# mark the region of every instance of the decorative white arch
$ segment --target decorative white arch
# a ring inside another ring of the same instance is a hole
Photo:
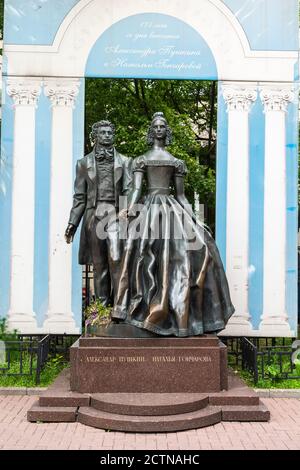
[[[27,76],[50,76],[81,77],[85,76],[85,68],[87,59],[94,44],[104,31],[114,23],[129,16],[147,12],[170,15],[181,19],[200,33],[211,49],[216,61],[218,72],[218,78],[222,80],[229,80],[294,81],[294,67],[298,57],[297,52],[267,51],[252,51],[245,33],[240,24],[230,9],[219,0],[178,0],[170,2],[169,0],[132,0],[101,0],[101,6],[98,0],[81,0],[67,15],[58,30],[52,45],[46,46],[34,46],[6,45],[4,51],[8,58],[8,75]]]

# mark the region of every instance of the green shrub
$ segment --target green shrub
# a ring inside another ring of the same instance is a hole
[[[12,331],[14,332],[8,331],[7,325],[7,321],[6,318],[0,318],[0,340],[3,341],[14,341],[18,340],[18,332],[15,328],[15,330]]]
[[[35,372],[37,364],[36,357],[32,360],[33,375],[30,375],[30,357],[27,356],[23,361],[23,373],[28,375],[17,376],[19,375],[7,375],[0,372],[0,387],[36,387],[36,377]],[[40,379],[39,387],[45,387],[52,383],[57,376],[68,364],[65,360],[63,356],[57,355],[54,357],[49,359],[41,372]],[[19,361],[15,361],[10,364],[9,374],[20,374],[20,366]]]

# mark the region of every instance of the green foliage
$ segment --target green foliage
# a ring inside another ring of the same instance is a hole
[[[17,343],[10,343],[19,339],[17,329],[12,332],[7,330],[7,322],[5,318],[0,318],[0,340],[6,342],[6,351],[10,350],[10,365],[8,370],[8,362],[0,363],[0,386],[5,387],[35,387],[35,372],[37,365],[37,358],[35,355],[31,360],[31,352],[26,350],[26,342],[24,342],[22,352],[16,348]],[[57,355],[49,359],[41,373],[39,386],[43,387],[49,385],[54,380],[61,370],[67,366],[67,363],[61,355]],[[22,376],[19,376],[20,372],[20,356],[22,353]]]
[[[5,343],[6,353],[6,355],[9,349],[10,359],[12,361],[19,361],[20,352],[15,349],[15,347],[19,339],[18,331],[16,329],[12,331],[9,331],[7,327],[7,320],[4,318],[0,318],[0,341],[6,342]],[[0,364],[0,368],[2,367],[6,367],[6,365]]]
[[[253,377],[251,373],[246,370],[244,370],[239,366],[234,365],[235,372],[241,376],[249,386],[260,388],[282,388],[295,389],[300,388],[300,379],[296,378],[296,377],[300,376],[300,365],[295,365],[291,373],[290,366],[290,360],[288,356],[282,357],[282,372],[280,371],[279,360],[279,356],[275,355],[270,358],[270,363],[264,366],[264,373],[265,377],[263,380],[260,375],[261,373],[261,367],[260,362],[258,363],[259,377],[257,384],[254,384]],[[286,373],[290,377],[294,376],[295,378],[285,379],[282,378],[282,374]]]
[[[242,369],[241,365],[237,365],[233,356],[229,355],[229,363],[234,372],[242,377],[249,386],[257,388],[279,388],[296,389],[300,388],[300,379],[295,377],[300,377],[300,364],[295,363],[291,371],[290,355],[289,354],[281,356],[282,366],[282,374],[280,371],[280,355],[276,353],[274,354],[270,354],[269,359],[265,355],[264,370],[265,379],[261,378],[262,369],[260,358],[258,361],[258,368],[259,378],[257,384],[254,384],[253,375],[248,371]],[[294,338],[284,338],[284,344],[282,338],[269,338],[266,343],[266,338],[258,338],[257,346],[259,351],[266,351],[266,348],[272,348],[273,353],[277,347],[279,351],[291,351]],[[292,378],[286,379],[280,378],[285,374]],[[297,336],[299,339],[300,335],[300,327]],[[266,363],[268,359],[268,364]]]
[[[153,113],[157,111],[163,111],[173,132],[173,141],[168,150],[176,157],[185,161],[189,171],[186,180],[186,195],[192,204],[195,192],[199,193],[201,202],[213,207],[215,199],[215,144],[217,119],[216,110],[216,84],[212,82],[200,81],[166,80],[108,79],[87,79],[86,84],[86,128],[85,132],[86,152],[91,150],[89,136],[92,124],[101,119],[108,119],[116,125],[116,146],[121,153],[134,158],[144,153],[148,148],[146,142],[146,135]]]
[[[274,364],[271,364],[265,367],[265,373],[269,375],[272,380],[279,380],[281,375],[280,368],[278,365]]]
[[[35,378],[35,374],[30,375],[30,357],[25,357],[23,361],[23,373],[28,375],[19,376],[5,375],[0,371],[0,387],[36,387]],[[40,380],[40,384],[38,384],[38,387],[45,387],[52,383],[57,376],[68,364],[61,355],[57,355],[54,357],[49,359],[41,373]],[[9,374],[20,374],[19,361],[14,361],[11,365],[9,372]],[[33,368],[36,368],[36,359],[33,359]]]
[[[85,320],[86,318],[85,324],[86,328],[89,327],[95,327],[107,324],[109,322],[111,313],[112,307],[108,306],[108,307],[104,306],[99,299],[97,299],[91,303],[85,310]]]
[[[3,341],[13,341],[18,340],[18,334],[17,330],[15,330],[12,332],[8,331],[7,326],[7,320],[4,318],[0,318],[0,340]]]
[[[299,363],[295,363],[295,371],[296,375],[300,376],[300,364]]]
[[[235,372],[245,381],[248,386],[257,388],[274,389],[278,388],[281,389],[300,389],[300,379],[277,379],[275,380],[271,378],[267,379],[263,379],[259,378],[257,384],[254,384],[252,375],[248,371],[237,368]],[[298,375],[295,371],[295,375]]]

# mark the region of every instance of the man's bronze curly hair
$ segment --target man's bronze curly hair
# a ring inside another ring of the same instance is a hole
[[[166,134],[165,145],[167,146],[171,144],[172,140],[172,132],[168,124],[163,112],[155,112],[153,116],[151,123],[148,129],[147,136],[147,144],[151,146],[154,142],[153,123],[158,119],[160,119],[164,121],[166,125]]]
[[[111,128],[114,135],[115,137],[115,126],[110,121],[106,120],[102,120],[97,122],[92,125],[92,129],[90,134],[90,138],[93,143],[95,143],[97,136],[97,132],[100,127],[109,127]]]

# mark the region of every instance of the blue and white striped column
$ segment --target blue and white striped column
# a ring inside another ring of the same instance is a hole
[[[79,328],[76,326],[72,309],[72,247],[65,242],[64,235],[72,205],[73,183],[73,112],[75,101],[79,91],[80,81],[72,79],[54,79],[45,81],[45,95],[50,98],[52,109],[51,163],[50,199],[49,244],[49,295],[47,315],[42,329],[49,333],[65,333],[70,331],[79,332]]]
[[[286,230],[286,114],[289,103],[294,100],[294,94],[291,86],[277,86],[265,84],[260,91],[260,96],[264,107],[265,119],[265,143],[264,220],[263,295],[263,312],[259,329],[259,335],[290,336],[291,332],[286,311],[286,245],[287,241]]]
[[[257,88],[252,84],[234,83],[223,83],[223,96],[227,105],[228,121],[228,155],[227,178],[226,241],[226,270],[232,301],[235,308],[235,313],[230,320],[224,332],[227,335],[235,336],[240,334],[247,335],[251,334],[252,330],[248,299],[249,283],[249,113],[252,105],[257,98]]]
[[[40,81],[27,78],[10,78],[7,83],[7,94],[12,97],[14,105],[13,158],[12,181],[12,208],[11,241],[11,265],[10,288],[10,305],[8,315],[8,329],[16,329],[24,333],[34,333],[38,331],[33,305],[34,285],[34,225],[35,203],[35,121],[37,104],[41,89]]]

